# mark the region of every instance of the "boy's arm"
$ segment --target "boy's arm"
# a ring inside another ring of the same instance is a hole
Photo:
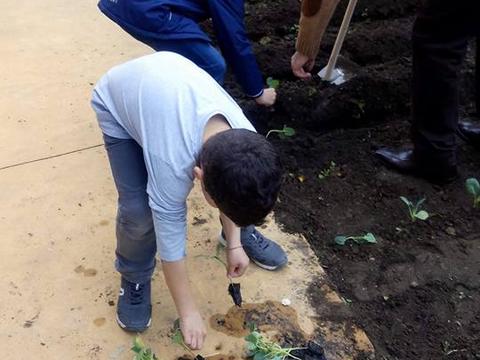
[[[149,204],[151,208],[158,252],[161,259],[164,276],[179,315],[181,330],[186,344],[193,349],[198,349],[202,347],[206,333],[206,329],[199,311],[196,305],[191,291],[185,262],[186,248],[187,224],[186,218],[187,212],[186,199],[192,187],[192,183],[190,179],[175,176],[169,165],[152,156],[148,151],[146,164],[148,173],[147,192],[149,196]]]
[[[316,56],[317,57],[322,39],[327,27],[339,1],[340,0],[302,0],[301,15],[299,23],[300,27],[296,43],[296,51],[292,58],[291,64],[293,73],[300,78],[308,78],[312,75],[304,70],[310,71],[313,67]]]
[[[244,0],[209,0],[208,4],[216,36],[223,55],[235,73],[237,80],[241,85],[247,95],[251,97],[256,98],[263,94],[264,82],[249,41],[247,37],[244,22]]]
[[[194,300],[190,287],[186,266],[185,259],[186,219],[186,209],[185,205],[178,205],[178,208],[172,208],[167,211],[164,207],[159,206],[155,201],[150,198],[158,249],[162,262],[164,277],[173,299],[180,319],[180,327],[186,344],[193,349],[200,349],[203,345],[206,334],[206,329],[202,318]]]
[[[206,329],[201,316],[198,310],[191,294],[185,260],[170,262],[162,261],[162,266],[166,282],[173,299],[180,318],[180,325],[185,343],[193,349],[198,349],[202,348],[206,333]]]
[[[185,259],[186,221],[186,209],[185,205],[178,205],[178,208],[171,208],[167,210],[163,207],[159,206],[151,196],[150,201],[152,211],[155,231],[157,239],[157,245],[162,262],[162,267],[165,279],[176,307],[180,320],[180,327],[186,344],[193,349],[200,349],[203,345],[206,334],[206,329],[199,311],[194,300],[190,287],[186,266]]]

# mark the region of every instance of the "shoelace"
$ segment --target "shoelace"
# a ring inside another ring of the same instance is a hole
[[[144,285],[140,284],[131,284],[133,285],[129,287],[130,303],[133,305],[139,305],[143,303],[144,293]]]
[[[252,236],[254,238],[257,245],[258,246],[263,250],[264,250],[268,247],[269,243],[265,239],[257,230],[255,230],[249,235]]]

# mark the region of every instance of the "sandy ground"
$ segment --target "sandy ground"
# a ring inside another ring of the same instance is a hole
[[[0,343],[4,354],[16,359],[131,359],[130,347],[133,336],[119,329],[115,321],[115,307],[119,278],[113,267],[115,202],[116,194],[94,115],[89,106],[91,89],[98,78],[111,66],[152,51],[132,39],[99,13],[93,0],[70,2],[51,0],[40,2],[6,0],[0,3],[3,20],[0,24],[1,61],[0,66],[0,117],[3,126],[0,137],[0,230],[2,234],[0,272],[4,277],[0,285]],[[332,306],[344,306],[336,294],[329,290],[323,271],[302,236],[284,234],[271,220],[264,232],[274,237],[289,250],[290,265],[279,273],[266,272],[252,265],[242,282],[245,300],[250,303],[261,304],[268,300],[279,301],[288,297],[298,315],[300,329],[310,335],[315,329],[324,333],[329,359],[351,358],[359,350],[373,351],[363,332],[347,324],[322,321],[309,303],[305,292],[313,279],[325,289]],[[216,213],[207,207],[196,188],[189,199],[189,264],[194,291],[207,322],[216,314],[225,314],[233,305],[225,292],[227,284],[224,272],[218,264],[197,256],[214,253],[219,226]],[[142,336],[162,359],[173,359],[186,352],[170,343],[169,332],[176,315],[159,267],[154,277],[153,294],[153,326]],[[211,329],[203,354],[220,353],[241,358],[245,352],[242,337],[229,336]]]

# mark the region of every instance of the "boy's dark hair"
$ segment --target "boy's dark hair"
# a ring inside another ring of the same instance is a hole
[[[203,145],[199,159],[199,164],[204,173],[203,183],[206,191],[221,211],[239,226],[259,225],[272,209],[276,201],[280,188],[282,171],[279,156],[271,144],[267,141],[265,137],[254,132],[244,129],[231,129],[219,133],[213,136]]]

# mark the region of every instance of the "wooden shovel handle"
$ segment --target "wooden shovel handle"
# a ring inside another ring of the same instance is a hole
[[[331,54],[326,68],[325,77],[326,80],[329,80],[336,65],[340,51],[342,47],[344,40],[350,24],[352,16],[356,6],[358,0],[350,0],[348,5],[340,28],[337,37]]]

